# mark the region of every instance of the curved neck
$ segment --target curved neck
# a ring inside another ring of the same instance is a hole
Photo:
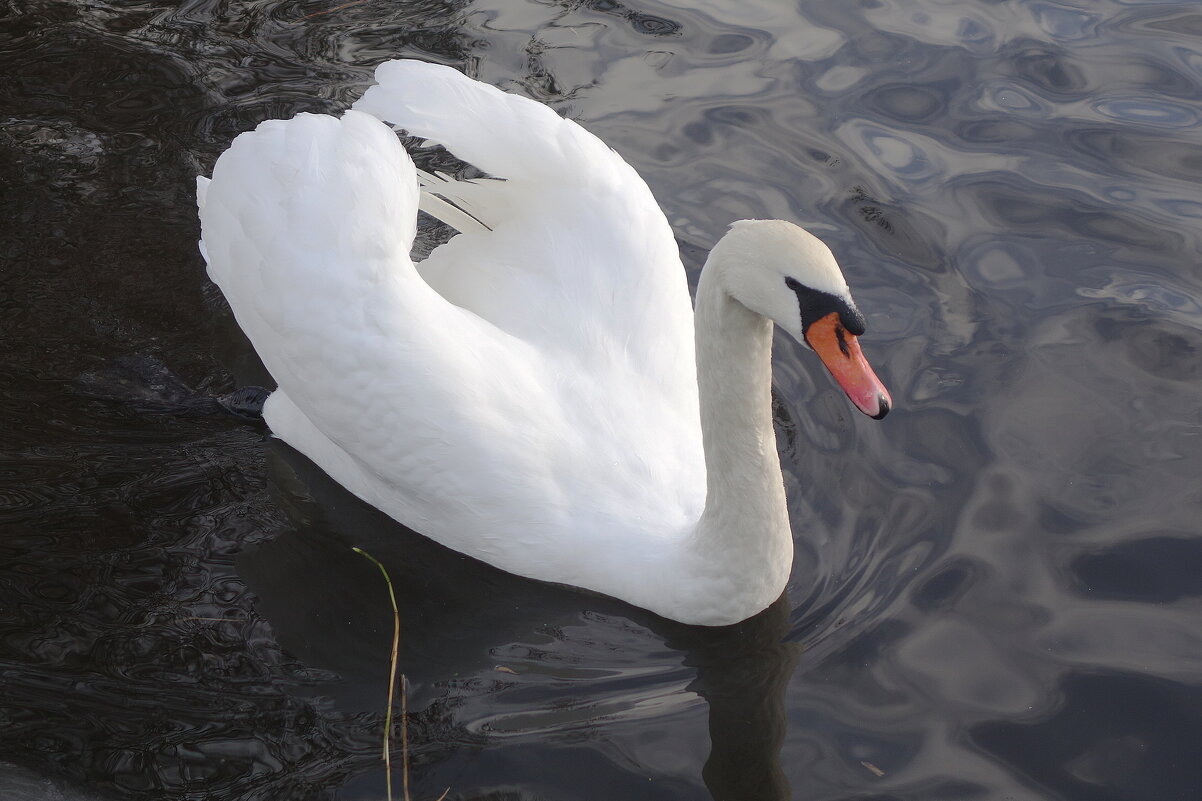
[[[791,565],[793,544],[772,418],[771,381],[772,322],[735,300],[725,288],[723,258],[712,254],[702,272],[695,303],[695,334],[701,421],[707,478],[706,506],[697,527],[696,546],[703,557],[715,560],[736,583],[740,593],[757,592],[764,607],[776,600],[785,585]]]

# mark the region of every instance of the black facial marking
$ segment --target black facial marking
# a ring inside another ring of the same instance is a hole
[[[841,326],[836,332],[841,350],[846,354],[847,352],[844,330],[856,336],[862,335],[866,329],[865,319],[858,309],[851,305],[847,301],[832,294],[807,287],[791,277],[787,277],[784,282],[797,295],[803,332],[807,332],[811,324],[833,312],[837,313]]]

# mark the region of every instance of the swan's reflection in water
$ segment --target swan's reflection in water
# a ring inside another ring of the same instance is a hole
[[[398,668],[408,680],[414,782],[435,792],[454,782],[465,760],[496,786],[529,785],[561,774],[567,784],[612,782],[614,790],[654,798],[656,786],[670,797],[696,797],[707,789],[714,798],[785,799],[792,797],[779,761],[785,730],[784,694],[802,646],[782,641],[790,624],[787,598],[737,626],[710,628],[685,626],[611,599],[518,578],[448,550],[408,530],[353,497],[289,447],[273,441],[275,487],[296,528],[243,551],[238,566],[281,645],[315,671],[312,692],[348,715],[384,715],[392,614],[377,568],[350,550],[354,544],[380,559],[389,570],[403,618]],[[487,773],[479,771],[479,760],[492,761]],[[636,779],[650,785],[625,787]]]
[[[705,783],[715,799],[737,798],[790,799],[790,788],[781,767],[780,754],[785,734],[784,698],[786,687],[802,648],[799,644],[782,642],[789,621],[789,605],[784,597],[758,616],[737,625],[714,631],[694,629],[671,644],[686,642],[690,661],[696,659],[698,678],[689,686],[709,704],[709,730],[712,748],[703,770]]]

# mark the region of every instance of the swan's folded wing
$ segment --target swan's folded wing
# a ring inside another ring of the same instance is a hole
[[[350,111],[343,119],[310,115],[267,123],[237,139],[216,165],[213,178],[201,191],[202,246],[212,279],[221,287],[239,323],[287,397],[325,437],[381,476],[404,471],[417,493],[426,483],[450,494],[457,480],[439,473],[466,470],[479,461],[504,457],[506,470],[537,468],[522,461],[536,459],[546,443],[516,447],[497,420],[529,406],[528,393],[541,384],[528,349],[469,313],[446,302],[419,278],[407,256],[414,233],[418,191],[412,165],[391,130],[368,115]],[[276,432],[308,455],[325,444],[296,440],[285,429]],[[335,477],[359,491],[344,475]]]
[[[250,337],[286,337],[298,320],[317,314],[325,330],[347,329],[362,315],[380,311],[382,304],[362,304],[380,290],[394,291],[412,270],[407,255],[415,233],[417,193],[411,162],[390,132],[367,115],[352,114],[341,120],[322,115],[303,114],[289,121],[271,120],[238,137],[216,164],[213,179],[199,198],[203,248],[211,276],[230,301],[239,322]]]
[[[235,140],[199,193],[203,243],[209,270],[282,392],[269,399],[265,414],[274,431],[350,489],[395,517],[449,545],[501,564],[488,545],[493,539],[572,530],[604,531],[629,517],[657,532],[680,529],[695,499],[700,458],[694,385],[676,380],[692,374],[691,337],[687,340],[689,361],[658,388],[632,367],[626,352],[649,352],[658,358],[670,349],[663,340],[619,342],[609,330],[591,328],[597,317],[584,314],[572,325],[594,339],[606,360],[577,355],[554,335],[521,338],[440,295],[420,277],[408,257],[418,202],[414,168],[390,128],[368,115],[353,110],[340,119],[304,115],[285,122],[269,122]],[[510,225],[493,241],[517,248],[522,231]],[[558,324],[562,307],[532,310]],[[497,508],[512,510],[502,525],[488,517]],[[531,259],[556,256],[536,243]],[[671,328],[668,343],[681,344]],[[620,282],[613,295],[630,290]]]
[[[508,93],[468,77],[449,67],[411,60],[395,60],[380,64],[375,75],[377,81],[353,107],[371,114],[410,133],[443,144],[457,156],[495,177],[549,185],[560,182],[569,174],[589,183],[626,182],[634,172],[603,142],[541,103]],[[495,214],[521,216],[523,209],[496,207]]]
[[[445,191],[468,202],[474,215],[492,230],[462,234],[436,250],[422,267],[422,274],[441,295],[542,349],[557,351],[590,372],[619,363],[675,396],[694,391],[692,314],[684,272],[670,227],[646,184],[620,156],[577,123],[561,118],[546,106],[473,80],[448,67],[406,60],[383,63],[376,71],[377,82],[354,106],[413,134],[434,141],[495,178],[459,183]]]

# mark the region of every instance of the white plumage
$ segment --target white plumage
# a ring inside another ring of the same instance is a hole
[[[594,589],[685,622],[720,625],[743,619],[775,601],[787,581],[792,545],[768,407],[770,325],[721,288],[715,290],[716,357],[751,360],[725,371],[717,395],[736,397],[712,424],[724,427],[722,465],[740,498],[721,506],[703,454],[694,318],[675,240],[647,186],[620,157],[584,129],[541,105],[469,79],[452,69],[411,60],[381,64],[375,85],[341,118],[305,114],[240,135],[197,189],[208,270],[279,387],[266,402],[265,417],[272,430],[362,499],[445,545],[520,575]],[[791,260],[790,276],[813,288],[849,295],[828,250],[794,226],[776,222],[736,225],[730,247],[767,239],[766,275]],[[424,176],[426,200],[419,199],[419,176],[393,130],[380,120],[438,143],[493,177],[470,182]],[[416,267],[409,258],[419,204],[462,231]],[[781,273],[774,276],[787,311],[765,310],[775,317],[798,309]]]

